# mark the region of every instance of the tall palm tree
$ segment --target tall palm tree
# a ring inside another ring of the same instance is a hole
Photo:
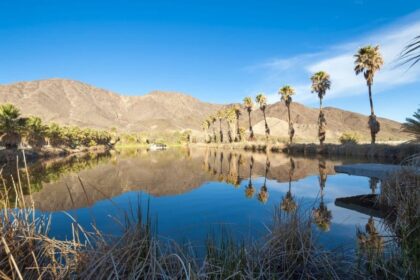
[[[245,97],[243,101],[245,109],[247,110],[249,119],[249,124],[250,140],[253,140],[254,138],[254,134],[251,121],[251,115],[252,109],[254,105],[251,97]]]
[[[241,139],[241,135],[239,121],[241,114],[241,110],[240,106],[236,104],[234,107],[233,106],[236,118],[236,131],[235,142],[239,142],[243,139]]]
[[[402,60],[402,64],[412,63],[410,65],[411,68],[413,66],[420,61],[420,36],[416,36],[403,50],[401,54],[400,59]]]
[[[222,125],[222,121],[224,118],[224,112],[222,108],[221,110],[217,111],[216,116],[219,121],[219,127],[220,143],[223,143],[223,136]]]
[[[217,119],[215,115],[212,115],[208,118],[210,118],[210,121],[212,125],[213,137],[213,142],[216,142],[217,140],[217,138],[215,128],[215,123]]]
[[[412,118],[406,118],[406,122],[402,124],[403,131],[404,131],[414,136],[415,136],[415,140],[413,141],[420,142],[420,108],[416,110],[418,111],[414,113]]]
[[[316,92],[317,93],[319,98],[320,104],[319,111],[320,109],[318,120],[319,129],[318,132],[318,136],[320,143],[321,147],[322,146],[326,136],[326,121],[325,116],[322,110],[322,100],[326,93],[326,91],[330,89],[331,83],[330,79],[329,74],[323,71],[319,71],[314,74],[311,78],[312,84],[312,93]]]
[[[376,118],[374,111],[371,88],[373,83],[373,79],[375,74],[382,66],[384,62],[382,57],[379,51],[379,46],[374,47],[370,45],[359,49],[355,57],[356,58],[354,72],[355,70],[356,75],[363,73],[364,77],[366,80],[368,88],[369,97],[371,113],[368,123],[371,133],[371,143],[374,144],[376,140],[376,135],[380,130],[380,125]]]
[[[291,86],[287,85],[285,86],[283,86],[279,91],[280,96],[281,94],[281,100],[284,101],[288,111],[288,119],[289,129],[288,133],[289,135],[289,143],[292,144],[293,139],[295,131],[293,127],[293,123],[291,121],[290,106],[292,102],[292,95],[296,94],[295,93],[295,91]]]
[[[265,132],[267,139],[270,134],[270,130],[267,123],[265,110],[266,110],[267,103],[267,99],[265,95],[262,93],[261,93],[256,96],[256,101],[259,105],[260,108],[263,113],[263,115],[265,123]]]
[[[205,142],[210,142],[208,141],[209,137],[208,131],[210,126],[210,120],[208,118],[203,121],[201,126],[205,134]]]
[[[232,132],[236,118],[235,111],[233,107],[229,107],[223,112],[225,113],[224,116],[226,120],[228,128],[228,140],[231,144],[234,141],[233,132]]]
[[[18,108],[11,104],[3,104],[0,108],[0,132],[1,136],[0,138],[3,145],[7,148],[16,148],[21,142],[22,133],[24,128],[26,124],[26,119],[20,118],[20,112]]]

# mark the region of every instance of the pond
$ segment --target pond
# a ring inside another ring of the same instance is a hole
[[[357,227],[364,230],[367,224],[376,226],[378,233],[383,231],[379,218],[360,209],[335,204],[335,199],[339,198],[379,192],[380,184],[374,179],[334,173],[334,166],[356,161],[345,159],[290,157],[284,154],[269,154],[199,148],[172,148],[165,151],[153,151],[130,149],[123,149],[100,155],[89,155],[57,160],[41,161],[29,167],[31,180],[32,198],[38,213],[51,214],[52,220],[50,235],[59,239],[71,238],[71,215],[86,230],[97,228],[106,234],[121,235],[126,215],[136,217],[139,206],[144,214],[148,213],[159,237],[184,242],[188,241],[200,247],[209,234],[218,234],[222,231],[227,231],[237,239],[258,239],[266,234],[276,208],[287,212],[297,209],[304,215],[312,215],[315,221],[313,229],[322,244],[329,248],[344,247],[355,248]]]

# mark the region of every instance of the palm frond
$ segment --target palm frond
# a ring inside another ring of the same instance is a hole
[[[420,61],[420,36],[416,36],[412,41],[412,42],[407,45],[403,50],[400,55],[401,65],[404,65],[410,63],[409,69],[410,68],[412,67]]]

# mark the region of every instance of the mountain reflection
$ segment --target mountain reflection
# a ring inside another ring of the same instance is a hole
[[[47,164],[41,162],[30,170],[31,176],[38,184],[37,189],[32,194],[35,205],[38,209],[49,211],[67,210],[89,206],[97,201],[111,198],[130,191],[143,191],[154,196],[176,195],[188,192],[208,182],[215,181],[224,182],[234,187],[240,187],[242,180],[247,180],[245,187],[245,197],[254,198],[265,204],[269,198],[269,188],[266,181],[289,182],[289,189],[282,201],[282,209],[292,212],[297,206],[292,195],[292,182],[311,175],[321,174],[321,165],[317,159],[297,158],[290,158],[282,154],[271,154],[269,158],[266,154],[238,151],[195,148],[176,148],[165,151],[154,152],[143,150],[125,149],[101,156],[95,157],[77,158],[77,164],[57,161],[49,169]],[[322,171],[324,175],[320,175],[320,185],[325,184],[326,174],[334,174],[333,165],[342,163],[329,161],[322,164]],[[253,178],[263,178],[263,182],[256,195]],[[83,183],[85,191],[80,183],[79,177]]]

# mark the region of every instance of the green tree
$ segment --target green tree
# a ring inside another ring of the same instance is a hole
[[[291,121],[290,106],[292,102],[292,95],[296,94],[295,93],[295,91],[291,86],[287,85],[285,86],[283,86],[279,91],[280,96],[281,94],[281,100],[284,101],[285,104],[287,108],[288,114],[288,118],[289,132],[288,130],[289,138],[289,143],[292,144],[293,139],[295,131],[293,127],[293,123]]]
[[[266,119],[266,111],[267,101],[266,97],[263,93],[259,93],[256,97],[256,101],[259,105],[261,111],[262,111],[264,119],[265,125],[265,132],[267,139],[270,134],[270,130]]]
[[[369,97],[371,113],[368,123],[371,133],[371,143],[374,144],[376,140],[376,135],[380,130],[380,124],[375,115],[372,97],[372,92],[371,88],[373,83],[373,79],[376,72],[382,67],[383,63],[383,59],[379,51],[379,46],[374,47],[370,45],[359,49],[355,57],[356,58],[354,72],[355,70],[356,75],[363,73],[364,77],[366,80],[368,88]]]
[[[325,116],[322,110],[322,101],[326,93],[326,91],[330,89],[331,84],[330,77],[327,73],[323,71],[319,71],[314,74],[311,78],[312,84],[312,93],[316,92],[319,98],[320,104],[319,110],[318,125],[319,130],[318,131],[318,136],[320,143],[321,147],[322,146],[326,136],[326,121]]]
[[[245,97],[243,101],[244,107],[247,110],[249,119],[249,124],[250,140],[253,140],[254,138],[254,134],[252,126],[251,117],[251,115],[252,109],[254,105],[251,97]]]
[[[61,127],[56,123],[50,123],[47,129],[46,136],[47,134],[47,140],[49,145],[56,147],[60,146],[64,144],[63,133],[63,131]]]
[[[39,117],[32,117],[34,116],[27,118],[26,126],[27,140],[29,145],[39,148],[45,145],[46,143],[45,139],[47,132],[47,126],[44,125]]]
[[[406,118],[406,122],[402,124],[403,131],[404,131],[414,136],[415,138],[414,142],[420,142],[420,108],[416,110],[418,111],[414,113],[412,118]]]
[[[4,104],[0,106],[0,123],[1,143],[7,148],[17,148],[21,142],[22,136],[26,123],[26,119],[20,118],[20,112],[18,108],[11,104]]]

